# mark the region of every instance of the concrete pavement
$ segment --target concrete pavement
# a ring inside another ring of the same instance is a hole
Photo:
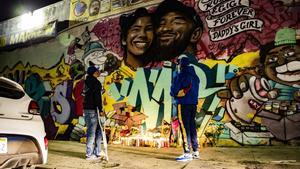
[[[300,146],[284,146],[250,147],[208,147],[200,149],[200,159],[187,162],[176,162],[174,159],[182,153],[180,148],[159,148],[161,149],[145,147],[130,147],[119,145],[109,145],[109,153],[110,161],[107,163],[103,161],[89,161],[85,160],[85,145],[77,142],[69,141],[49,141],[49,152],[48,163],[47,165],[37,166],[36,169],[40,168],[73,169],[111,168],[124,169],[184,169],[182,168],[189,169],[300,169]]]

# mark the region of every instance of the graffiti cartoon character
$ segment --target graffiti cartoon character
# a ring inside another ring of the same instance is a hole
[[[90,62],[91,63],[92,63],[100,70],[101,74],[99,78],[98,79],[102,82],[104,82],[104,78],[108,75],[108,73],[104,71],[107,58],[113,56],[117,58],[117,55],[114,53],[106,50],[106,49],[100,40],[96,37],[94,33],[89,31],[87,26],[86,29],[82,34],[82,36],[81,36],[84,42],[84,53],[82,57],[85,67],[88,67]]]
[[[300,40],[296,40],[296,30],[289,28],[285,28],[278,31],[276,35],[275,42],[266,45],[262,48],[260,56],[263,67],[262,75],[268,78],[270,86],[277,91],[276,98],[272,99],[264,103],[264,107],[259,114],[262,118],[262,124],[266,125],[269,131],[279,139],[282,140],[289,140],[300,136],[300,73]]]
[[[289,28],[282,28],[276,34],[275,41],[267,44],[262,47],[260,53],[260,66],[259,71],[254,74],[245,74],[235,78],[230,82],[231,98],[227,101],[226,106],[229,114],[235,121],[239,121],[247,123],[251,123],[256,116],[261,116],[261,123],[266,126],[271,133],[278,139],[283,140],[288,140],[300,136],[300,90],[300,41],[296,39],[296,30]]]

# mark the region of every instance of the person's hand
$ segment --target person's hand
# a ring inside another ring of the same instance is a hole
[[[255,98],[259,100],[263,100],[265,101],[269,99],[273,99],[277,97],[278,95],[278,90],[276,89],[272,89],[272,88],[269,83],[265,78],[260,78],[250,74],[243,74],[243,75],[235,77],[230,81],[229,88],[224,90],[222,90],[217,93],[218,97],[224,99],[228,99],[232,98],[239,99],[243,97],[245,92],[246,92],[250,89],[253,96]]]
[[[101,116],[105,116],[105,114],[102,110],[101,112],[99,112],[100,117]]]
[[[248,74],[243,74],[245,75],[238,76],[232,79],[229,84],[228,87],[228,89],[220,90],[217,94],[219,98],[225,99],[229,99],[233,97],[237,99],[238,99],[243,97],[243,93],[249,89],[249,80],[252,75]]]
[[[185,94],[184,89],[182,89],[178,92],[177,97],[184,97],[186,93]]]
[[[232,79],[228,86],[228,89],[222,90],[217,93],[218,97],[223,99],[227,99],[226,104],[226,108],[229,114],[233,120],[238,121],[243,121],[248,123],[252,122],[253,118],[255,117],[257,113],[262,113],[264,103],[268,101],[277,97],[278,95],[278,90],[272,88],[269,82],[264,78],[258,77],[254,75],[248,74],[243,74],[245,75],[238,76]]]

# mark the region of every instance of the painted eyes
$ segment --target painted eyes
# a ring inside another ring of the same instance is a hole
[[[285,55],[283,56],[288,57],[292,56],[296,53],[294,51],[290,51],[283,54]]]
[[[268,59],[269,64],[270,63],[277,62],[278,58],[277,56],[273,57],[272,57]]]
[[[143,31],[149,32],[153,32],[153,26],[151,25],[152,26],[147,26],[144,28],[138,27],[134,27],[129,30],[129,32],[133,33],[137,33]]]
[[[183,19],[179,18],[175,19],[174,19],[170,21],[162,20],[159,25],[160,26],[165,26],[166,24],[179,25],[183,25],[187,24],[187,21]]]
[[[290,50],[280,53],[271,55],[273,56],[269,58],[268,57],[268,62],[271,63],[277,62],[279,57],[283,59],[288,59],[288,58],[293,56],[295,55],[295,51]]]

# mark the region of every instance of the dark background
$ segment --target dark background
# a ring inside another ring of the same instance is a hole
[[[31,12],[35,10],[46,6],[57,2],[61,1],[63,0],[0,0],[0,22],[6,20],[23,14],[27,12],[31,11]]]

